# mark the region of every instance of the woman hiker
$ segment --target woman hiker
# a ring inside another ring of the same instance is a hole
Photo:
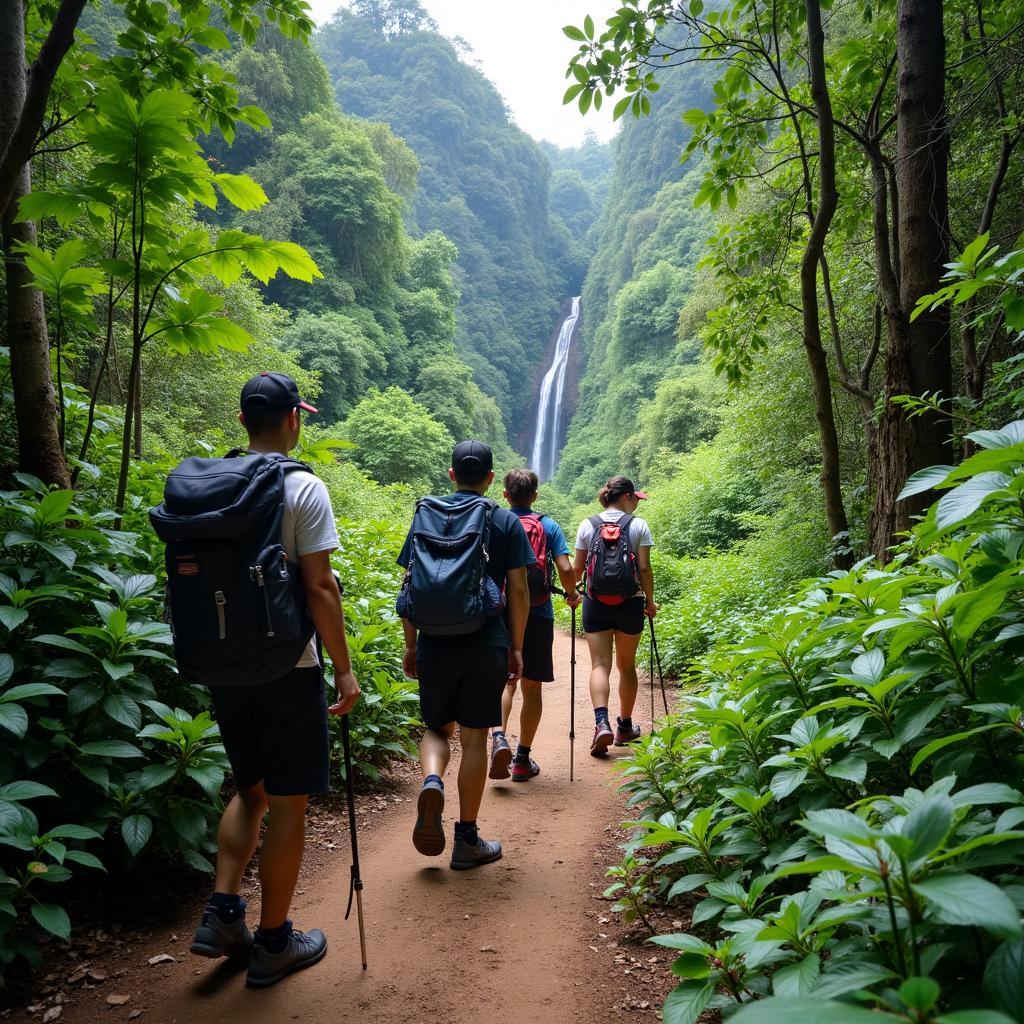
[[[653,618],[659,609],[654,600],[654,581],[650,557],[653,540],[648,523],[634,514],[645,493],[636,489],[629,477],[613,476],[597,495],[604,511],[581,522],[575,541],[575,573],[585,579],[582,620],[592,663],[589,685],[595,716],[595,730],[590,754],[602,757],[614,741],[615,746],[625,745],[640,737],[640,728],[631,721],[638,688],[636,653],[644,628],[645,617]],[[611,727],[608,709],[613,656],[619,675],[619,713],[614,733]]]

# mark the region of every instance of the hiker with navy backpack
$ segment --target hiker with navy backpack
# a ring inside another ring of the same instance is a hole
[[[421,716],[426,728],[420,746],[423,780],[412,837],[414,847],[425,856],[440,856],[446,845],[443,817],[445,794],[443,778],[450,759],[450,742],[457,725],[462,754],[458,777],[459,819],[455,822],[451,869],[464,870],[497,861],[503,853],[500,842],[481,837],[476,824],[488,773],[487,736],[502,720],[501,700],[506,684],[519,680],[523,670],[523,641],[530,604],[526,570],[536,558],[518,517],[486,496],[494,478],[492,451],[485,443],[469,439],[454,446],[449,474],[456,488],[452,495],[420,498],[398,562],[406,571],[395,607],[403,623],[406,645],[403,665],[406,675],[419,680]]]
[[[584,579],[583,624],[591,659],[590,690],[595,716],[595,730],[590,750],[593,756],[602,757],[611,745],[623,746],[640,737],[640,728],[631,721],[638,688],[636,655],[646,618],[653,619],[659,609],[654,600],[654,580],[650,557],[653,540],[647,521],[634,515],[639,504],[648,495],[636,489],[629,477],[615,476],[605,484],[598,496],[604,511],[581,522],[576,539],[575,573]],[[613,733],[609,719],[610,677],[613,659],[619,674],[619,716]]]
[[[222,459],[188,458],[168,476],[164,502],[151,513],[152,524],[166,545],[169,609],[178,671],[186,680],[208,685],[237,790],[220,820],[215,885],[190,948],[197,955],[248,960],[247,985],[263,988],[324,958],[327,939],[319,929],[304,933],[292,928],[288,915],[303,856],[308,795],[329,790],[328,714],[347,715],[361,694],[351,669],[339,588],[328,559],[339,542],[327,489],[304,464],[287,457],[299,440],[301,411],[317,412],[300,398],[295,382],[285,374],[265,372],[249,380],[242,389],[240,420],[248,435],[248,448]],[[255,936],[248,929],[239,884],[255,851],[265,815],[267,823],[260,854],[261,914]],[[331,656],[337,699],[328,707],[316,636]]]
[[[531,756],[531,746],[543,714],[543,684],[555,680],[552,652],[554,639],[553,576],[557,571],[562,593],[569,606],[575,608],[582,600],[576,591],[576,577],[569,557],[570,550],[562,529],[552,517],[535,512],[532,507],[538,497],[539,477],[531,469],[515,469],[504,477],[504,495],[513,513],[519,517],[534,553],[534,564],[527,568],[530,609],[523,645],[522,703],[517,750],[514,757],[506,735],[517,685],[515,681],[508,682],[502,698],[502,728],[493,730],[489,777],[498,780],[511,777],[513,782],[526,782],[540,774],[540,768]]]

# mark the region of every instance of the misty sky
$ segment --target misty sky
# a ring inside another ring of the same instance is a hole
[[[566,66],[576,47],[560,30],[564,24],[581,24],[588,12],[599,25],[619,5],[613,0],[484,0],[421,0],[445,36],[460,36],[469,43],[480,66],[507,102],[518,125],[537,139],[545,138],[564,146],[577,145],[589,129],[605,141],[615,133],[610,103],[600,112],[581,116],[575,106],[564,107],[560,101],[569,83],[564,77]],[[344,3],[340,0],[309,0],[314,19],[320,24]]]

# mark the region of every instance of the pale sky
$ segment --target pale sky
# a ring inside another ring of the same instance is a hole
[[[566,24],[581,25],[585,16],[590,13],[599,27],[619,5],[611,0],[472,0],[420,0],[446,37],[460,36],[470,44],[484,74],[492,81],[512,111],[517,124],[536,139],[547,139],[566,147],[578,145],[587,131],[592,129],[603,142],[611,138],[617,128],[611,117],[612,103],[607,102],[601,111],[582,116],[575,105],[563,106],[561,100],[569,82],[564,76],[568,62],[578,45],[565,37],[560,29]],[[309,0],[315,21],[322,24],[339,6],[348,6],[340,0]]]

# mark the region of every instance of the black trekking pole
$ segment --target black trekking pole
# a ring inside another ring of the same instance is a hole
[[[574,781],[575,700],[576,638],[576,606],[572,606],[571,611],[571,628],[570,691],[570,729],[569,733],[570,751],[570,782]]]
[[[654,640],[653,619],[648,616],[648,620],[650,625],[650,648],[649,671],[650,704],[651,724],[652,732],[654,728],[655,718],[655,667]]]
[[[341,719],[342,737],[352,858],[349,897],[344,920],[348,920],[351,913],[354,896],[356,905],[360,939],[362,966],[363,970],[367,969],[366,941],[362,900],[363,883],[360,875],[360,871],[352,768],[349,714],[344,714]]]
[[[651,674],[652,725],[653,723],[654,683],[654,669],[656,664],[664,706],[665,714],[667,717],[669,712],[663,674],[660,659],[660,655],[657,645],[653,617],[649,617],[649,621],[651,638],[651,651],[652,655]]]

